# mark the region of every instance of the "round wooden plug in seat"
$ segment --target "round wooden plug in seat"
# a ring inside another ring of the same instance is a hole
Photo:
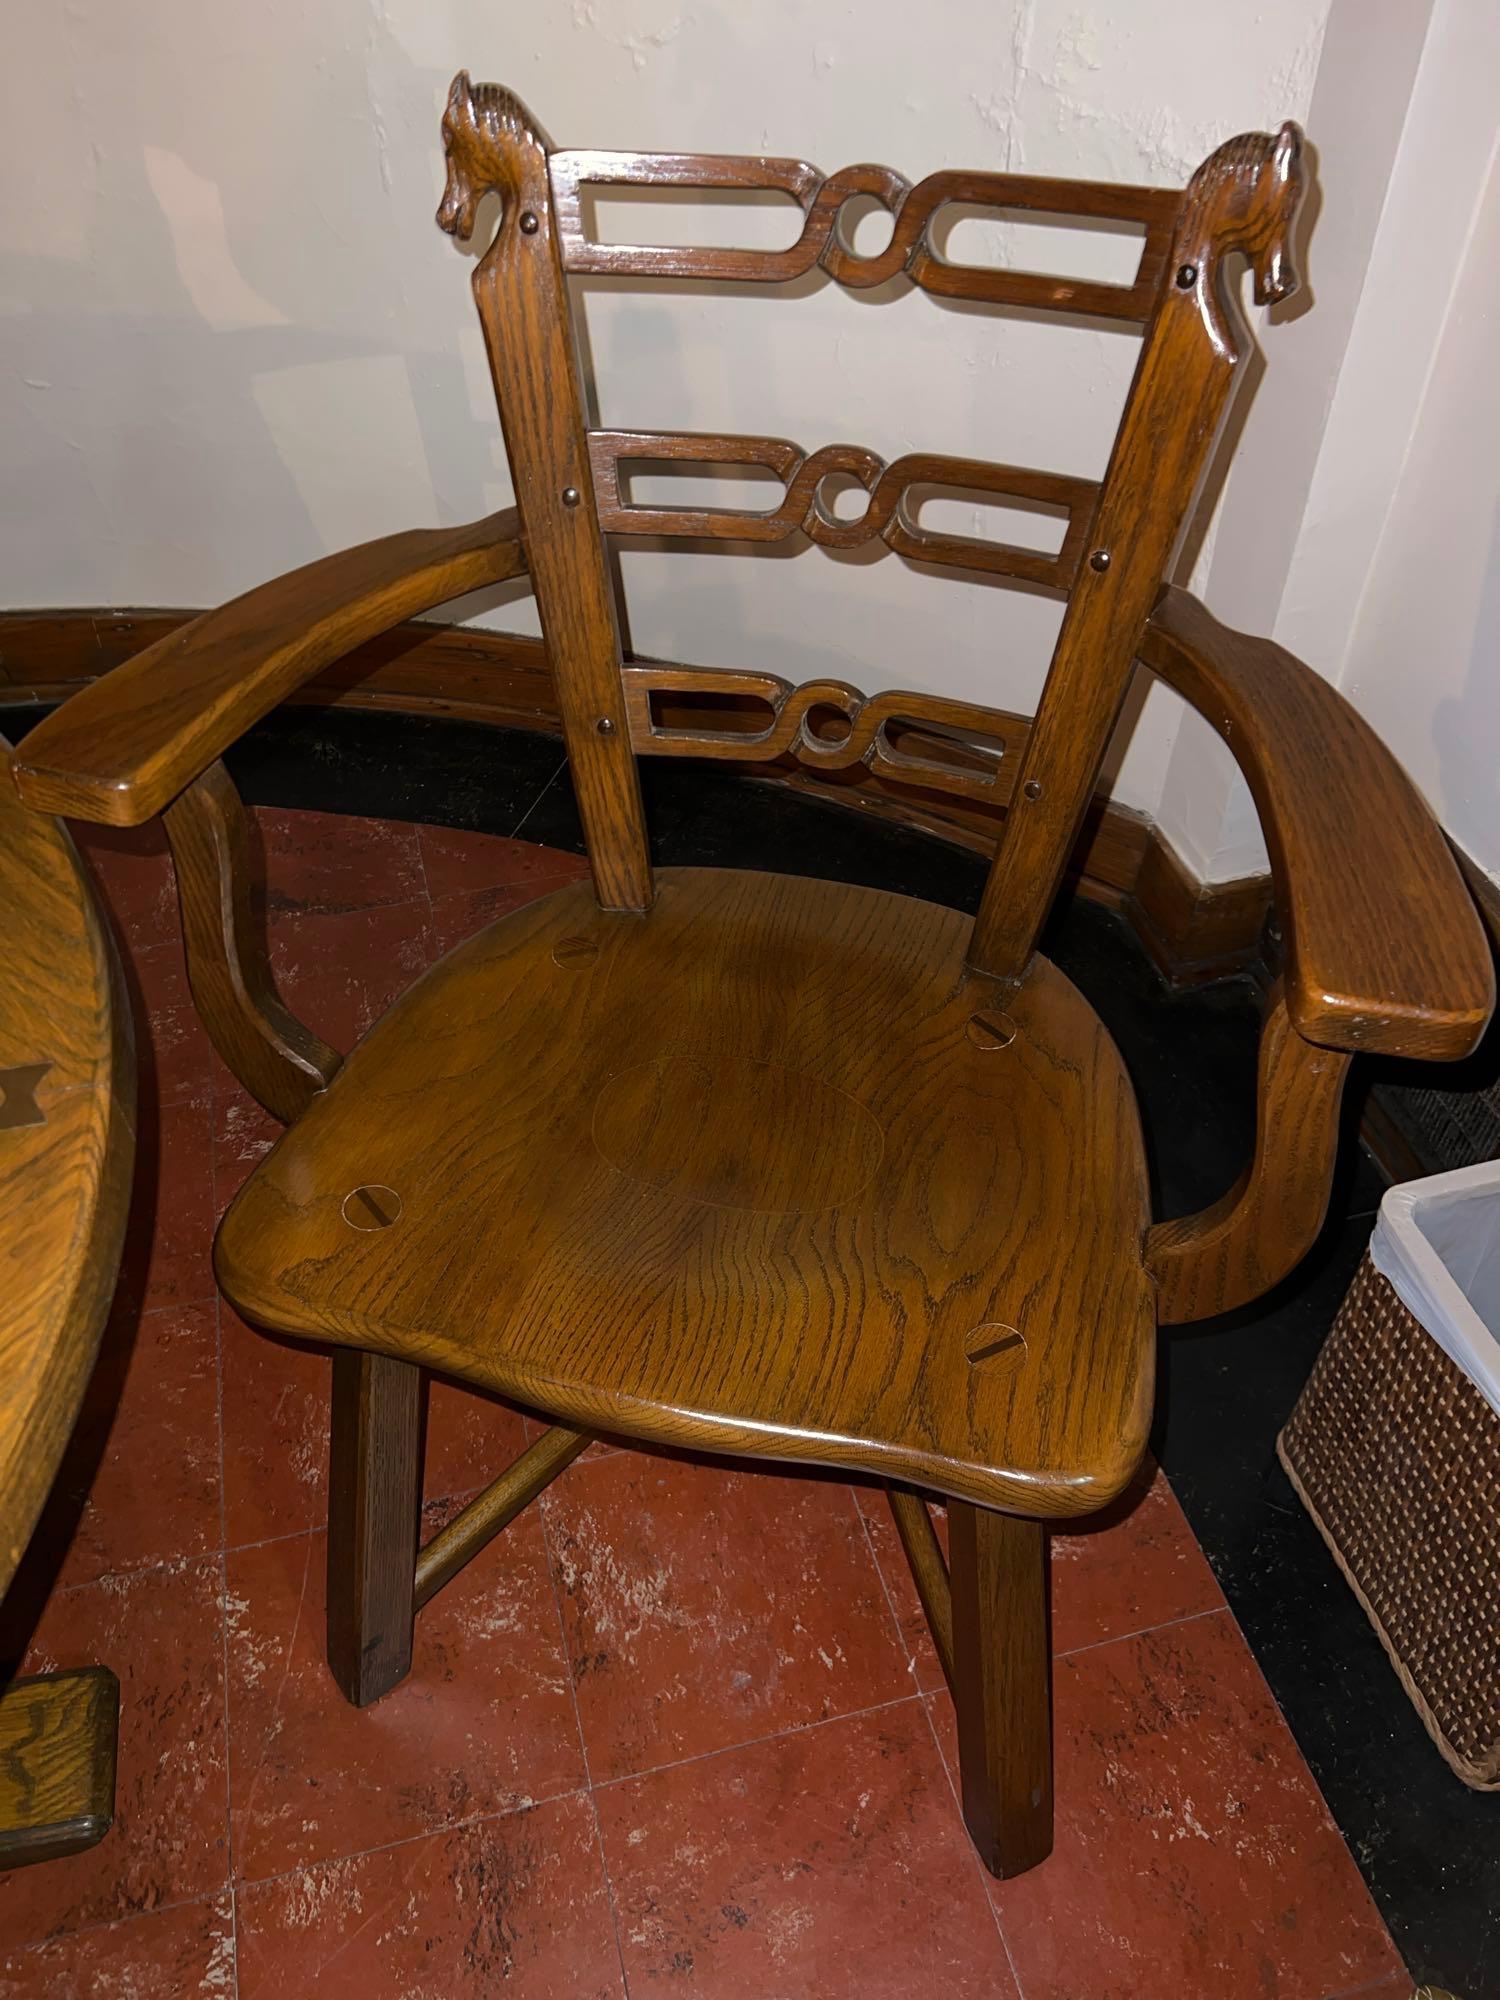
[[[959,913],[884,892],[762,873],[664,870],[649,914],[601,913],[585,883],[525,907],[455,949],[388,1012],[255,1172],[223,1219],[215,1252],[221,1285],[241,1311],[268,1326],[417,1362],[530,1403],[565,1421],[697,1448],[838,1464],[1033,1516],[1088,1512],[1126,1483],[1144,1449],[1153,1384],[1154,1297],[1140,1260],[1149,1197],[1135,1101],[1117,1051],[1082,995],[1044,958],[1004,992],[964,966],[970,923]]]

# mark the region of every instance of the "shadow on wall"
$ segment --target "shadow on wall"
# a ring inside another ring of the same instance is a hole
[[[109,112],[94,140],[94,186],[79,174],[87,222],[73,255],[50,257],[13,250],[0,261],[7,297],[43,303],[0,324],[12,407],[6,479],[26,498],[7,526],[8,602],[140,600],[145,593],[195,605],[216,600],[363,535],[480,515],[501,502],[499,441],[477,429],[464,356],[450,336],[412,347],[406,293],[399,248],[386,268],[372,269],[340,210],[381,204],[383,135],[357,62],[341,78],[313,56],[330,41],[353,49],[368,27],[368,9],[344,0],[342,31],[321,5],[305,51],[282,49],[276,75],[285,79],[286,120],[253,172],[226,170],[204,118],[150,105],[162,81],[142,81],[134,131]],[[389,35],[380,48],[381,87],[426,110],[433,156],[447,76],[416,69]],[[429,230],[442,176],[404,173],[394,237]],[[346,179],[317,178],[305,169],[343,124],[356,133]],[[460,264],[448,257],[456,306],[465,310]],[[452,446],[467,433],[476,441],[466,453]],[[355,282],[336,283],[346,262]]]
[[[29,498],[11,545],[11,600],[214,601],[349,541],[419,523],[473,519],[508,499],[508,481],[476,327],[456,261],[431,227],[439,187],[438,120],[449,72],[411,60],[401,35],[427,49],[469,32],[386,24],[373,34],[366,0],[331,0],[302,17],[289,11],[274,67],[275,131],[256,137],[228,106],[215,124],[214,81],[188,77],[190,56],[158,36],[131,53],[130,85],[99,130],[100,177],[80,254],[66,261],[15,256],[6,271],[14,295],[45,299],[43,311],[0,332],[21,390],[12,473]],[[851,432],[884,453],[935,398],[937,421],[901,448],[932,446],[1099,474],[1115,378],[1128,374],[1129,330],[1059,315],[1009,315],[950,300],[902,299],[877,329],[863,311],[884,297],[841,292],[842,305],[799,322],[795,304],[837,289],[819,274],[769,295],[760,287],[634,287],[628,313],[611,297],[606,374],[655,396],[681,384],[667,422],[707,427],[763,360],[769,428],[789,430],[811,449]],[[642,650],[680,651],[706,662],[846,677],[869,692],[894,684],[971,694],[1004,707],[1033,708],[1061,615],[1057,594],[908,564],[876,547],[829,555],[794,542],[776,548],[776,568],[729,567],[701,544],[633,545],[620,567],[635,589]],[[733,15],[714,13],[694,56],[723,75],[756,73]],[[513,587],[453,606],[446,614],[536,629]],[[743,349],[717,344],[708,306],[743,310],[752,297],[757,317],[736,327]],[[1132,691],[1108,769],[1113,774],[1145,700],[1144,680]],[[1036,410],[1056,404],[1067,432],[1059,450],[1037,428]],[[808,331],[831,340],[832,365],[801,366]],[[478,24],[470,55],[480,73],[492,69]],[[848,577],[879,559],[889,567],[882,580]],[[622,133],[639,144],[672,142],[654,129]],[[469,254],[479,255],[493,226],[493,203]],[[559,78],[563,105],[588,91]],[[751,143],[748,125],[736,125],[724,143]],[[371,210],[390,224],[372,243]],[[1029,378],[1040,356],[1045,394]]]
[[[1459,695],[1438,701],[1433,714],[1433,738],[1442,777],[1442,797],[1452,803],[1449,814],[1455,837],[1473,853],[1493,879],[1500,874],[1500,760],[1495,753],[1500,717],[1500,524],[1499,493],[1491,507],[1487,552],[1481,563],[1467,675]],[[1479,835],[1488,836],[1488,846],[1480,852]]]

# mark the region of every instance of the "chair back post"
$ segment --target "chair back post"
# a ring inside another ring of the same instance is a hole
[[[644,911],[652,902],[652,880],[638,773],[624,711],[619,630],[593,487],[582,389],[548,176],[549,139],[518,97],[497,85],[472,86],[466,72],[454,79],[443,121],[448,180],[437,218],[441,227],[465,240],[473,233],[478,203],[490,191],[500,195],[503,210],[493,240],[474,273],[473,287],[483,331],[582,824],[599,902],[604,909]]]
[[[1230,140],[1202,163],[1189,184],[1099,498],[1084,560],[1075,580],[976,921],[969,956],[973,968],[1001,979],[1019,979],[1030,961],[1085,814],[1131,679],[1144,628],[1209,461],[1250,336],[1224,264],[1229,252],[1244,252],[1254,273],[1256,300],[1263,304],[1289,296],[1296,286],[1289,239],[1303,192],[1300,131],[1288,122],[1277,135],[1249,134]]]

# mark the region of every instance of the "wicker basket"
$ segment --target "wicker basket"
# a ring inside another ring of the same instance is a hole
[[[1500,1415],[1401,1302],[1366,1256],[1277,1447],[1281,1461],[1384,1644],[1398,1675],[1444,1758],[1467,1785],[1500,1790]]]

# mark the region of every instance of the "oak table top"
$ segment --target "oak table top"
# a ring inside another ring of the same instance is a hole
[[[134,1154],[135,1080],[131,1027],[112,942],[71,839],[60,824],[22,808],[11,781],[9,746],[0,739],[0,1053],[0,1593],[7,1589],[35,1528],[87,1389],[113,1293],[125,1231]],[[15,1682],[0,1702],[0,1868],[72,1852],[100,1838],[111,1822],[117,1689],[112,1673],[97,1668]]]

